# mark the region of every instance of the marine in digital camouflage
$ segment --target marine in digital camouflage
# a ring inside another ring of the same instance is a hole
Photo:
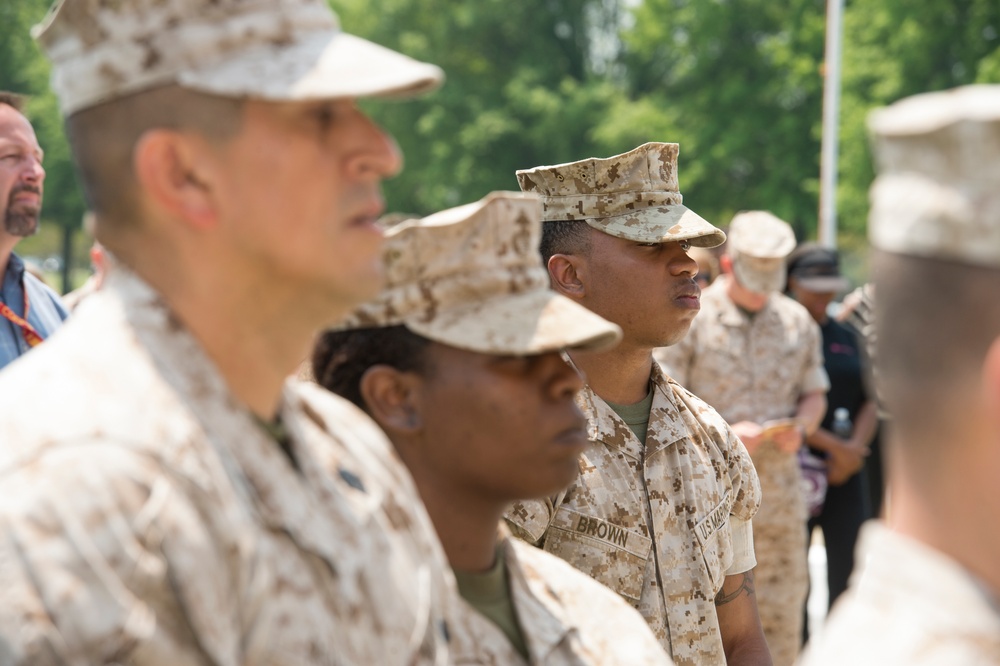
[[[581,457],[580,476],[565,492],[550,500],[518,502],[505,515],[515,534],[556,555],[612,589],[637,608],[678,665],[726,663],[714,601],[726,576],[750,570],[755,565],[749,524],[760,504],[760,488],[753,465],[744,447],[713,409],[660,372],[654,363],[651,379],[654,395],[645,447],[624,421],[587,387],[577,399],[588,419],[589,436],[594,445]]]
[[[285,452],[231,393],[209,359],[157,294],[124,266],[115,266],[107,283],[45,347],[0,375],[5,410],[0,429],[0,664],[99,664],[241,666],[252,664],[445,664],[448,656],[443,623],[455,584],[411,478],[378,428],[360,410],[316,387],[288,381],[280,408]]]
[[[821,632],[812,638],[800,661],[800,666],[840,666],[844,664],[877,666],[1000,665],[1000,604],[984,587],[957,562],[919,542],[896,533],[877,523],[871,522],[863,526],[856,560],[865,564],[856,574],[851,587],[838,601]]]
[[[802,394],[827,389],[830,384],[824,369],[819,329],[803,306],[780,294],[772,293],[767,305],[751,318],[739,310],[726,293],[726,276],[722,276],[703,292],[701,310],[684,340],[675,345],[656,350],[653,354],[669,375],[717,409],[727,423],[747,421],[758,423],[795,415]],[[800,472],[796,456],[779,451],[772,442],[764,442],[753,457],[763,495],[760,509],[753,521],[757,562],[755,576],[758,610],[775,665],[792,664],[801,644],[803,608],[808,591],[806,509],[800,489]]]
[[[506,530],[502,530],[501,545],[505,554],[513,603],[530,652],[530,663],[551,666],[572,666],[617,664],[666,666],[672,663],[638,613],[615,594],[558,558],[510,537]],[[455,665],[514,666],[527,663],[496,625],[463,601],[458,616],[452,623],[452,657]]]
[[[677,165],[679,146],[674,143],[647,143],[627,153],[606,159],[594,158],[561,165],[537,167],[516,172],[522,190],[543,195],[543,217],[544,221],[579,220],[609,235],[641,242],[666,242],[687,240],[694,247],[715,247],[725,241],[725,234],[682,204],[682,196],[678,190]]]
[[[439,344],[496,356],[552,354],[567,348],[604,349],[620,340],[620,328],[550,289],[538,250],[541,232],[541,199],[533,194],[495,191],[477,202],[395,225],[387,231],[383,252],[386,282],[378,296],[358,307],[338,327],[342,329],[404,326]],[[641,616],[622,599],[561,560],[513,538],[502,526],[496,538],[500,552],[498,572],[503,575],[513,610],[510,620],[518,625],[530,659],[526,660],[501,626],[460,597],[450,606],[456,613],[448,619],[453,663],[504,666],[530,663],[552,665],[656,664],[665,666],[672,663]],[[437,474],[415,476],[421,489],[451,478],[456,472],[437,468]],[[561,391],[562,406],[572,410],[573,392]],[[518,475],[513,465],[508,472],[497,471],[499,483]],[[464,448],[467,439],[450,440],[447,436],[436,441]],[[387,423],[386,430],[397,445],[399,432]],[[406,442],[401,444],[404,460],[411,463]],[[455,367],[440,365],[434,373],[447,372]],[[416,455],[425,455],[427,450],[421,442]],[[544,382],[564,382],[546,374]],[[497,512],[503,509],[503,501],[494,500]],[[574,369],[563,364],[562,371],[574,374]]]

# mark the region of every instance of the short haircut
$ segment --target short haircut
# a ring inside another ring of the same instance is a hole
[[[539,249],[545,265],[554,254],[586,254],[590,248],[589,225],[584,221],[573,220],[575,221],[547,221],[542,224],[542,235]]]
[[[88,207],[96,213],[101,224],[107,223],[118,224],[134,219],[138,213],[136,183],[133,167],[133,153],[136,143],[145,132],[156,128],[197,132],[211,141],[223,142],[235,136],[241,127],[243,100],[206,94],[168,85],[106,102],[77,112],[66,120],[66,129]]]
[[[1000,270],[935,259],[921,258],[881,252],[876,257],[876,361],[881,392],[905,445],[927,449],[935,442],[942,443],[952,438],[953,427],[963,419],[962,408],[971,392],[978,390],[984,359],[991,345],[1000,335]]]
[[[8,91],[0,91],[0,105],[8,106],[19,112],[23,113],[26,100],[24,96]]]
[[[377,365],[386,365],[403,372],[414,371],[420,372],[426,369],[426,349],[431,341],[411,331],[402,325],[387,327],[324,332],[318,338],[312,354],[312,369],[316,382],[325,388],[343,397],[367,412],[367,407],[361,394],[361,380],[368,369]]]

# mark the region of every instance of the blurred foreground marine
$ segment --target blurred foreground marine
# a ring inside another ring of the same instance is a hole
[[[42,165],[43,153],[30,123],[22,113],[22,98],[0,90],[0,369],[38,345],[58,328],[67,315],[67,310],[53,291],[27,270],[23,260],[12,252],[20,240],[37,232],[40,218],[45,171]]]
[[[578,475],[578,457],[587,444],[586,422],[574,400],[584,381],[560,353],[562,349],[608,348],[620,339],[619,328],[551,290],[537,251],[541,230],[541,203],[535,195],[499,192],[477,202],[392,228],[385,252],[389,282],[380,297],[361,306],[347,321],[320,338],[314,358],[314,374],[323,385],[354,401],[378,421],[411,471],[456,574],[463,599],[449,623],[452,656],[456,663],[515,666],[519,664],[665,665],[670,662],[641,616],[617,595],[559,559],[511,537],[502,524],[502,514],[512,500],[557,493]]]
[[[871,191],[870,238],[878,253],[875,267],[878,382],[892,419],[887,464],[891,501],[890,524],[871,523],[863,530],[857,558],[859,568],[821,633],[811,643],[801,663],[811,666],[840,664],[879,665],[1000,665],[1000,533],[995,527],[1000,505],[996,471],[1000,468],[1000,171],[1000,86],[976,86],[912,97],[873,113],[869,121],[879,173]]]
[[[622,344],[602,353],[571,349],[570,356],[589,381],[577,400],[588,420],[589,447],[580,460],[580,476],[567,490],[544,501],[516,503],[506,517],[517,534],[566,560],[619,593],[638,609],[677,664],[770,664],[758,617],[753,582],[754,553],[751,520],[760,502],[760,486],[748,453],[720,416],[710,407],[661,372],[653,360],[652,348],[677,342],[686,332],[699,309],[699,288],[694,280],[698,265],[686,254],[689,246],[711,247],[725,240],[722,232],[682,204],[677,179],[678,144],[648,143],[622,155],[517,172],[522,189],[543,194],[544,216],[542,251],[554,289],[623,327]]]
[[[341,32],[323,0],[134,0],[130,2],[64,0],[35,34],[53,62],[53,80],[91,207],[97,215],[97,239],[118,259],[107,282],[56,337],[0,377],[0,664],[440,664],[448,661],[443,619],[453,580],[411,479],[376,426],[360,410],[316,387],[287,380],[319,330],[377,292],[381,282],[380,181],[400,168],[395,144],[354,107],[353,97],[422,91],[440,83],[441,71]]]
[[[802,610],[808,591],[806,528],[807,512],[801,489],[797,452],[805,436],[816,431],[826,409],[825,394],[830,383],[823,366],[820,330],[804,307],[780,293],[785,283],[785,259],[796,244],[790,225],[766,211],[749,211],[734,216],[721,264],[724,274],[704,292],[702,311],[681,343],[656,351],[665,371],[718,410],[751,453],[758,474],[764,499],[754,520],[759,614],[775,666],[792,666],[802,644]]]

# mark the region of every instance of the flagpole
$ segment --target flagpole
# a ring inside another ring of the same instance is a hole
[[[826,40],[824,66],[824,87],[820,179],[820,199],[818,233],[819,241],[823,246],[833,249],[837,248],[837,216],[836,203],[839,115],[841,80],[842,24],[844,0],[827,0]]]

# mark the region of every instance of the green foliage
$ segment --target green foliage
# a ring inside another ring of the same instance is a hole
[[[856,234],[863,233],[868,207],[867,192],[874,174],[865,121],[868,111],[910,95],[968,84],[1000,82],[1000,5],[994,0],[955,0],[945,3],[934,0],[910,0],[904,3],[881,0],[854,0],[845,15],[845,42],[843,72],[844,91],[841,124],[840,184],[838,202],[842,227]]]
[[[516,189],[515,169],[623,152],[651,139],[681,143],[680,182],[687,204],[720,225],[740,209],[765,208],[792,222],[801,238],[814,236],[817,213],[826,0],[542,0],[521,3],[502,0],[330,0],[347,30],[443,67],[449,78],[443,90],[406,103],[376,100],[365,104],[375,118],[399,140],[409,166],[385,188],[391,210],[422,214],[474,200],[495,189]],[[841,242],[848,252],[864,254],[868,188],[874,174],[864,121],[869,111],[907,95],[974,82],[1000,82],[1000,5],[994,0],[848,0],[845,17],[839,199]],[[44,215],[47,226],[77,227],[83,209],[55,100],[48,88],[48,65],[29,36],[30,27],[42,19],[50,0],[0,0],[0,87],[32,95],[28,111],[46,153],[47,182]],[[853,263],[863,273],[863,256]]]
[[[738,209],[766,208],[793,224],[801,235],[815,227],[822,89],[821,66],[823,52],[824,4],[821,0],[793,0],[777,3],[761,0],[647,0],[633,11],[634,25],[623,34],[631,99],[621,99],[597,133],[611,146],[619,147],[647,140],[675,141],[681,144],[680,181],[686,203],[712,221],[724,226]]]
[[[604,44],[616,44],[615,32],[620,12],[616,3],[603,0],[548,0],[526,3],[497,0],[382,0],[375,11],[369,0],[334,0],[333,5],[347,30],[443,67],[449,80],[440,91],[419,100],[400,103],[377,101],[366,105],[373,115],[399,142],[409,164],[400,177],[386,185],[386,193],[391,209],[422,214],[477,199],[494,189],[517,189],[514,172],[519,168],[569,161],[594,154],[597,149],[593,128],[600,124],[618,95],[615,85],[595,72],[609,63],[598,56]]]

